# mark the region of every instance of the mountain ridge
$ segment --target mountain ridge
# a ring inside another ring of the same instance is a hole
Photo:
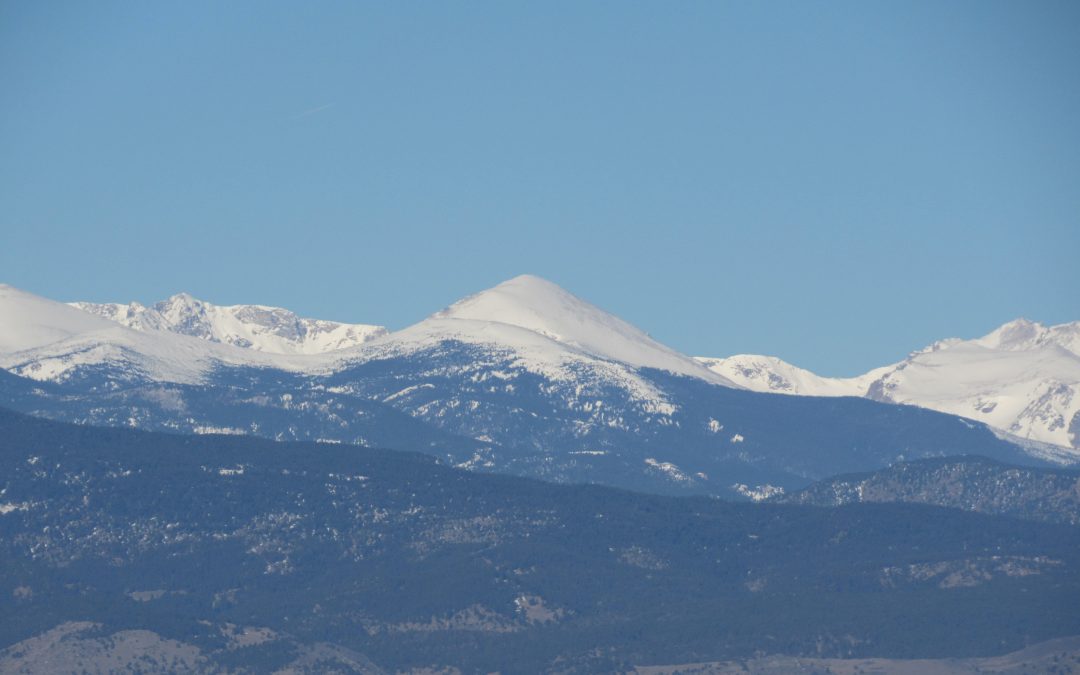
[[[807,396],[858,396],[891,403],[914,405],[953,414],[986,423],[1011,441],[1026,444],[1035,453],[1080,457],[1080,321],[1048,326],[1022,318],[1008,322],[981,337],[970,339],[950,338],[937,341],[910,354],[903,360],[852,378],[831,378],[817,375],[772,356],[740,355],[724,358],[698,357],[699,362],[754,391]]]
[[[1080,470],[1027,467],[1004,463],[978,456],[955,456],[898,463],[877,471],[834,476],[792,493],[768,496],[764,501],[832,507],[852,503],[920,503],[1036,521],[1080,525]]]
[[[450,339],[521,352],[519,361],[539,372],[565,374],[584,365],[609,373],[611,381],[622,381],[642,393],[650,389],[625,368],[657,368],[731,387],[740,387],[691,358],[655,341],[641,330],[537,276],[521,275],[480,293],[469,296],[411,326],[390,333],[384,327],[367,324],[346,324],[299,317],[287,309],[258,305],[216,306],[181,292],[155,305],[73,302],[66,305],[108,322],[55,330],[56,338],[24,339],[17,349],[4,349],[0,334],[0,365],[36,379],[62,377],[65,339],[76,364],[108,360],[115,350],[88,350],[88,335],[125,344],[132,352],[162,352],[149,345],[154,341],[186,346],[188,352],[198,349],[193,343],[173,340],[167,334],[199,339],[222,348],[210,348],[197,360],[315,372],[393,354],[409,353],[433,343]],[[23,306],[33,303],[39,306],[19,317],[13,311],[3,330],[43,315],[50,317],[62,312],[60,303],[8,286],[0,301],[10,304],[16,295]],[[330,339],[305,342],[294,339],[314,330],[329,334]],[[34,349],[54,366],[49,368],[26,368],[34,359]],[[164,371],[179,381],[191,381],[198,374]],[[294,335],[283,338],[280,333],[290,327]],[[262,322],[243,321],[256,313]],[[22,361],[3,356],[17,352]],[[115,324],[128,330],[110,330]]]
[[[768,492],[771,486],[795,489],[834,473],[870,470],[908,459],[975,452],[1010,462],[1042,464],[1046,460],[992,434],[983,425],[933,411],[852,398],[797,399],[722,386],[722,377],[655,342],[643,332],[541,279],[522,276],[437,312],[417,324],[351,347],[318,354],[275,354],[164,330],[136,330],[27,293],[18,296],[40,310],[21,315],[0,293],[0,314],[13,316],[0,330],[47,323],[61,312],[60,333],[46,333],[39,348],[0,354],[0,363],[13,377],[0,379],[0,392],[13,408],[62,420],[193,433],[251,434],[276,439],[391,446],[432,454],[458,467],[569,482],[593,482],[662,493],[737,497],[733,483]],[[64,323],[76,314],[94,323],[87,332]]]
[[[258,351],[281,354],[318,354],[356,346],[388,333],[386,327],[366,324],[351,324],[299,317],[291,311],[278,307],[251,304],[222,306],[199,300],[186,293],[179,293],[148,307],[136,301],[128,304],[77,302],[67,304],[137,330],[163,330],[201,338],[208,341],[229,344]]]
[[[0,285],[0,367],[22,376],[38,380],[62,381],[80,369],[91,367],[109,367],[120,380],[128,381],[140,379],[182,383],[196,383],[204,380],[208,373],[220,366],[276,367],[288,371],[312,370],[324,366],[328,359],[320,355],[269,354],[166,330],[150,329],[139,330],[87,311],[6,285]]]

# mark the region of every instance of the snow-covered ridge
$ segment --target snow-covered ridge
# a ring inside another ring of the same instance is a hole
[[[447,342],[462,343],[479,349],[496,362],[543,376],[550,381],[580,386],[607,385],[625,390],[649,412],[670,416],[675,409],[662,392],[637,369],[652,368],[702,379],[713,384],[736,387],[731,381],[709,370],[690,357],[662,345],[637,328],[539,277],[522,275],[464,299],[418,323],[339,354],[343,365],[383,358],[407,356],[430,351]]]
[[[25,377],[41,380],[60,380],[73,370],[83,366],[108,366],[117,368],[132,377],[142,377],[165,382],[193,383],[202,381],[207,372],[219,365],[265,367],[297,371],[324,368],[329,361],[326,357],[270,354],[163,330],[149,329],[137,330],[68,305],[0,284],[0,367]]]
[[[622,388],[654,412],[670,414],[673,410],[662,394],[638,369],[656,368],[726,386],[736,386],[691,358],[656,342],[644,332],[537,277],[522,276],[468,298],[408,328],[390,334],[376,326],[339,324],[299,318],[285,309],[250,305],[219,307],[181,294],[153,306],[77,303],[66,305],[8,287],[0,297],[0,367],[40,380],[63,380],[76,368],[104,365],[131,376],[171,382],[200,382],[219,365],[245,365],[326,375],[374,359],[422,354],[450,341],[474,346],[500,363],[572,385],[608,385]]]
[[[81,334],[112,329],[115,325],[106,320],[53,301],[22,291],[6,284],[0,284],[0,353],[12,353],[56,343]]]
[[[979,338],[967,340],[955,338],[942,340],[914,353],[899,363],[879,368],[853,378],[826,378],[773,357],[742,355],[722,359],[698,358],[706,366],[751,390],[797,395],[824,396],[862,396],[882,401],[920,406],[984,422],[1015,442],[1028,442],[1036,454],[1041,443],[1080,451],[1080,321],[1048,326],[1018,318]]]
[[[720,374],[712,372],[697,361],[658,342],[644,332],[619,318],[575,296],[553,283],[533,275],[521,275],[480,293],[468,297],[437,313],[413,329],[422,331],[437,326],[456,326],[458,321],[466,321],[483,331],[492,324],[503,324],[520,328],[545,338],[562,350],[568,349],[636,367],[653,368],[689,376],[728,386],[738,386]]]
[[[884,373],[885,369],[876,369],[866,374],[851,378],[827,378],[790,364],[776,357],[740,354],[724,358],[698,357],[698,361],[714,371],[748,389],[765,392],[815,396],[863,396],[874,379]]]
[[[0,368],[41,380],[62,380],[79,367],[106,366],[126,376],[164,382],[202,382],[218,366],[248,366],[324,375],[375,359],[433,353],[449,341],[474,346],[492,369],[522,369],[573,387],[614,386],[628,392],[651,412],[672,414],[672,404],[641,369],[652,368],[698,378],[714,384],[796,395],[853,396],[930,408],[984,422],[1014,442],[1028,443],[1033,454],[1053,455],[1047,445],[1080,455],[1080,321],[1051,327],[1024,320],[1013,321],[978,339],[946,339],[912,354],[903,361],[853,378],[826,378],[771,357],[740,355],[722,359],[692,359],[655,341],[643,331],[540,278],[526,274],[462,300],[408,328],[388,334],[381,327],[303,319],[284,309],[252,305],[220,307],[181,294],[155,306],[62,304],[0,284]]]
[[[135,301],[129,304],[73,302],[71,306],[139,331],[167,331],[219,343],[275,354],[321,354],[362,344],[387,333],[385,327],[365,324],[348,324],[300,317],[287,309],[258,305],[219,306],[199,300],[185,293],[181,293],[148,307]]]

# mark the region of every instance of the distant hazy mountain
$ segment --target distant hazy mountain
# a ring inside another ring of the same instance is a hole
[[[978,420],[1047,457],[1080,458],[1080,321],[1049,327],[1022,319],[1007,323],[983,337],[971,340],[947,339],[913,353],[900,363],[879,368],[854,378],[825,378],[772,357],[743,355],[721,358],[698,358],[712,370],[750,390],[809,396],[862,396],[881,401],[914,405]]]
[[[387,333],[385,327],[362,324],[348,324],[299,317],[286,309],[257,305],[218,306],[196,299],[184,292],[148,307],[136,302],[128,304],[73,302],[72,306],[138,330],[163,330],[254,350],[280,354],[318,354],[359,345]]]
[[[219,342],[153,326],[150,319],[173,315],[171,326],[204,325],[175,318],[220,316],[220,311],[141,312],[138,329],[8,287],[0,287],[0,366],[17,377],[0,378],[0,396],[14,409],[71,421],[196,433],[217,432],[254,434],[282,440],[316,440],[422,451],[463,467],[538,477],[563,482],[593,482],[658,492],[738,496],[737,484],[766,493],[773,487],[797,488],[835,473],[877,469],[902,460],[958,454],[981,454],[1012,462],[1038,462],[1015,445],[995,438],[984,426],[924,409],[843,398],[823,399],[769,395],[743,390],[697,361],[656,342],[644,332],[542,279],[524,275],[465,299],[415,325],[350,347],[315,354],[279,353],[228,344],[225,319],[215,324]]]
[[[1080,471],[1015,466],[1000,463],[981,457],[950,457],[900,463],[875,472],[837,476],[821,481],[794,493],[774,496],[769,500],[785,503],[833,506],[855,503],[918,503],[1039,521],[1080,524]]]
[[[456,470],[417,454],[222,436],[187,436],[61,424],[0,411],[0,672],[35,672],[353,672],[627,672],[637,665],[674,664],[781,654],[792,656],[918,658],[990,656],[1080,631],[1080,528],[990,516],[914,504],[855,504],[833,509],[648,495],[594,486],[570,486]]]

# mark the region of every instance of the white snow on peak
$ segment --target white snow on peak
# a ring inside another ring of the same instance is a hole
[[[989,349],[1011,351],[1029,351],[1045,347],[1056,346],[1080,357],[1080,321],[1072,322],[1049,327],[1021,318],[1005,324],[984,336],[970,342]]]
[[[0,284],[0,353],[15,352],[59,342],[82,333],[110,328],[112,324],[105,320],[67,306],[18,289],[5,284]]]
[[[426,321],[433,325],[452,326],[446,321],[467,321],[483,332],[491,324],[504,324],[527,330],[560,345],[593,356],[637,367],[652,368],[695,377],[726,386],[737,386],[722,376],[711,372],[700,363],[656,341],[644,332],[621,319],[573,295],[554,283],[533,275],[522,275],[464,299],[435,314]]]
[[[968,340],[953,338],[942,340],[914,353],[899,363],[879,368],[854,378],[826,378],[771,357],[742,355],[721,359],[700,359],[704,364],[748,388],[759,391],[816,396],[864,396],[878,400],[930,408],[983,422],[1014,442],[1030,442],[1030,451],[1056,461],[1064,457],[1080,459],[1080,329],[1080,321],[1048,327],[1025,319],[1011,321],[981,337]],[[1065,455],[1040,448],[1044,444],[1069,449]]]
[[[655,368],[725,386],[738,386],[688,357],[665,347],[628,323],[576,297],[551,282],[526,274],[464,299],[418,323],[340,354],[343,365],[434,350],[451,341],[480,349],[478,358],[543,376],[547,380],[569,384],[580,391],[596,386],[613,386],[627,392],[648,414],[671,415],[676,409],[661,390],[638,369]]]
[[[854,378],[833,378],[823,377],[772,356],[740,354],[724,358],[697,357],[700,363],[744,387],[755,391],[812,396],[864,396],[870,384],[882,368]]]
[[[127,304],[74,302],[72,306],[140,331],[159,330],[182,334],[214,342],[275,354],[320,354],[357,346],[387,333],[385,327],[365,324],[348,324],[303,318],[286,309],[260,305],[219,306],[197,299],[186,293],[180,293],[150,307],[134,302]]]
[[[422,351],[452,340],[474,345],[514,366],[577,385],[590,382],[622,387],[657,414],[671,414],[673,407],[659,388],[638,370],[655,368],[721,385],[794,395],[859,396],[938,410],[983,422],[1010,440],[1029,443],[1030,451],[1056,460],[1080,457],[1080,322],[1049,326],[1022,319],[1010,322],[979,338],[941,340],[901,361],[853,378],[826,378],[769,356],[739,355],[722,359],[691,359],[655,341],[641,330],[538,277],[525,275],[466,298],[404,330],[388,334],[381,327],[303,319],[286,310],[258,305],[215,306],[182,293],[152,306],[78,303],[73,307],[0,284],[0,368],[40,380],[63,379],[74,367],[109,364],[128,374],[169,382],[199,382],[218,365],[243,365],[315,373],[331,372],[355,362]]]
[[[972,340],[949,340],[935,345],[935,349],[917,352],[872,383],[869,395],[880,400],[918,405],[982,421],[1016,439],[1052,444],[1080,450],[1076,430],[1080,425],[1080,351],[1077,339],[1080,321],[1049,327],[1021,320],[1008,323],[983,337]]]
[[[255,305],[219,307],[182,293],[156,305],[75,303],[74,307],[10,289],[10,299],[0,303],[0,317],[8,317],[0,327],[0,367],[40,380],[59,380],[79,366],[111,365],[126,373],[168,382],[201,382],[218,365],[244,365],[323,374],[375,359],[412,354],[455,341],[476,346],[498,360],[552,379],[579,385],[611,385],[626,390],[650,412],[670,415],[675,409],[656,385],[638,371],[640,367],[656,368],[726,386],[736,385],[694,360],[656,342],[640,330],[539,278],[524,276],[465,299],[413,326],[390,334],[380,328],[301,319],[283,309]]]
[[[165,382],[195,383],[203,381],[204,376],[217,365],[239,365],[297,370],[324,368],[328,358],[321,356],[300,356],[267,354],[168,331],[149,328],[136,329],[80,309],[4,285],[0,285],[0,367],[26,377],[41,380],[62,380],[73,368],[89,365],[112,365],[127,373]]]

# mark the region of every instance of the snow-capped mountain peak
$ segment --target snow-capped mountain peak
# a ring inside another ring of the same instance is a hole
[[[520,275],[489,289],[465,298],[436,313],[425,322],[464,321],[504,324],[521,328],[590,355],[638,367],[654,368],[705,379],[715,383],[736,386],[725,378],[719,377],[694,360],[658,342],[644,332],[625,321],[570,293],[556,284],[534,275]]]
[[[154,327],[165,318],[155,309],[136,304],[91,306],[90,311],[0,284],[0,368],[31,379],[61,381],[83,368],[111,370],[127,382],[141,379],[162,382],[197,383],[219,366],[274,368],[293,372],[323,370],[336,358],[322,353],[310,355],[266,352],[186,334],[167,326],[163,329]]]
[[[261,305],[218,306],[198,299],[186,293],[179,293],[150,307],[134,302],[127,304],[75,302],[73,306],[137,330],[162,330],[253,350],[276,354],[321,354],[362,344],[387,333],[385,327],[363,324],[347,324],[299,317],[289,310]]]
[[[975,342],[988,348],[1014,350],[1030,348],[1038,342],[1039,337],[1047,332],[1045,327],[1038,323],[1022,318],[1004,324]]]
[[[1007,323],[994,330],[982,337],[972,341],[975,344],[990,349],[1014,351],[1022,351],[1051,346],[1059,347],[1080,357],[1080,321],[1048,327],[1040,323],[1021,318]]]
[[[858,395],[886,402],[915,405],[982,421],[1016,442],[1057,446],[1040,450],[1050,456],[1073,456],[1080,447],[1080,321],[1048,327],[1026,319],[1016,319],[976,339],[948,338],[913,353],[901,362],[852,378],[825,378],[772,357],[742,355],[721,359],[699,359],[712,369],[753,390],[799,395],[824,396]]]
[[[218,364],[269,366],[294,371],[315,372],[386,357],[421,352],[450,341],[478,346],[521,368],[566,382],[582,377],[592,382],[605,382],[629,389],[640,399],[662,403],[663,396],[636,370],[649,367],[728,386],[738,386],[692,359],[657,342],[642,331],[538,277],[521,276],[463,300],[409,328],[390,334],[381,326],[355,325],[301,318],[286,309],[260,305],[217,306],[182,292],[154,305],[76,302],[66,305],[8,288],[9,294],[32,299],[33,309],[8,301],[12,318],[0,339],[4,368],[39,379],[65,378],[70,370],[94,364],[135,364],[133,372],[164,381],[197,382]],[[38,316],[47,318],[45,327],[31,328]]]

